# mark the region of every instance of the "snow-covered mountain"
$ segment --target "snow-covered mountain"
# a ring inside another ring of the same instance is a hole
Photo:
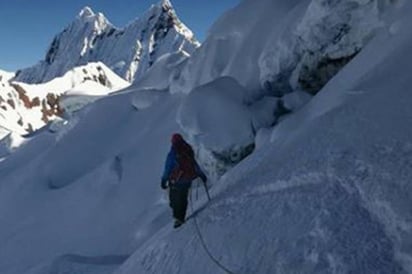
[[[15,76],[15,73],[5,71],[1,70],[0,71],[0,82],[3,83],[7,82],[9,80]]]
[[[0,70],[0,102],[1,106],[0,107],[3,111],[7,111],[7,106],[3,105],[8,103],[10,107],[14,104],[13,97],[12,95],[14,90],[10,87],[9,80],[14,77],[14,73],[10,73],[5,71]],[[10,132],[9,131],[3,127],[0,127],[0,139]],[[0,116],[3,121],[5,120],[4,114]],[[2,98],[4,97],[9,97],[7,98]]]
[[[43,61],[34,66],[17,72],[16,80],[29,83],[37,83],[49,81],[56,77],[61,76],[69,70],[78,66],[85,65],[90,62],[102,62],[123,78],[129,81],[138,80],[151,65],[156,62],[159,57],[166,53],[183,52],[191,54],[199,45],[192,32],[179,20],[173,7],[169,0],[161,0],[157,5],[153,5],[143,16],[121,29],[117,28],[110,23],[103,14],[93,12],[89,7],[85,7],[79,14],[76,19],[54,38]]]
[[[412,2],[406,1],[244,0],[239,6],[225,14],[215,25],[204,45],[191,57],[181,54],[166,54],[144,75],[144,80],[121,92],[104,97],[80,112],[75,122],[52,131],[41,131],[0,162],[0,273],[10,274],[79,273],[85,274],[236,273],[412,273],[412,184],[412,127],[412,99],[410,73],[412,69]],[[166,193],[160,189],[160,178],[170,143],[170,134],[177,131],[183,132],[193,145],[201,165],[209,171],[212,200],[209,204],[197,182],[193,185],[189,209],[191,216],[181,228],[174,231]],[[324,55],[351,52],[354,44],[361,45],[357,53],[338,65],[333,63],[326,73],[320,65],[321,77],[314,77],[308,64],[322,60]],[[330,39],[328,27],[341,20],[352,27],[338,40]],[[286,54],[268,54],[273,50],[284,49]],[[301,76],[313,86],[302,85]],[[223,176],[213,181],[213,173]],[[362,10],[366,18],[357,15]],[[324,24],[319,18],[328,18]]]
[[[0,87],[0,127],[3,131],[0,138],[11,132],[23,135],[35,131],[56,118],[68,112],[72,111],[73,108],[78,109],[91,101],[96,99],[111,92],[127,87],[129,83],[118,76],[114,73],[102,63],[89,63],[88,65],[74,68],[66,73],[61,77],[56,78],[51,81],[41,84],[29,84],[13,81],[11,81],[13,75],[9,74],[1,74]],[[70,104],[62,104],[70,98],[73,103],[73,97],[77,97],[84,96],[83,100],[77,100],[76,105]]]

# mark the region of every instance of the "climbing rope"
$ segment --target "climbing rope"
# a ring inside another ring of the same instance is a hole
[[[194,223],[197,234],[201,244],[204,250],[210,259],[221,269],[226,273],[229,274],[235,274],[234,272],[230,270],[225,266],[218,260],[217,260],[207,246],[206,242],[202,234],[197,221],[196,216],[197,218],[195,211],[193,207],[192,190],[190,190],[190,202],[193,219],[193,223]]]

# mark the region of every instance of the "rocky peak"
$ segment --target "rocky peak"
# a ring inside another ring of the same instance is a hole
[[[165,8],[173,8],[172,4],[171,4],[170,0],[161,0],[159,4],[161,6]]]
[[[72,27],[74,25],[79,26],[77,27],[83,28],[85,24],[92,23],[93,28],[97,29],[96,30],[96,31],[100,31],[104,30],[107,26],[111,24],[105,16],[101,13],[96,13],[89,7],[87,6],[82,9],[81,10],[74,21],[70,24],[69,24],[68,28]]]
[[[162,0],[151,8],[141,17],[122,29],[115,28],[101,13],[96,13],[89,7],[83,8],[72,23],[67,26],[62,32],[55,36],[47,52],[45,59],[32,67],[21,70],[16,77],[16,81],[31,83],[40,83],[49,81],[56,77],[61,76],[74,67],[84,65],[88,63],[101,61],[122,77],[131,82],[141,77],[158,58],[165,54],[180,51],[190,54],[200,45],[192,33],[179,19],[169,0]]]
[[[85,7],[79,12],[78,17],[80,19],[85,19],[95,16],[95,14],[91,8],[87,6]]]
[[[75,24],[80,25],[80,27],[83,27],[85,23],[86,24],[91,22],[96,30],[96,31],[100,32],[105,29],[108,25],[111,25],[107,18],[101,13],[95,13],[90,7],[86,6],[79,13],[76,18],[76,20],[70,25]]]
[[[136,21],[136,24],[142,24],[142,21],[148,21],[145,24],[151,28],[151,31],[155,33],[154,40],[160,39],[167,35],[167,34],[172,28],[178,33],[182,35],[192,43],[196,46],[200,46],[200,43],[195,39],[192,31],[186,26],[181,22],[170,0],[162,0],[151,7],[147,13],[143,16],[141,20]]]

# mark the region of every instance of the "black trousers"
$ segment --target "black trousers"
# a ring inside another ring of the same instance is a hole
[[[172,208],[173,212],[173,217],[183,222],[185,221],[186,214],[188,203],[188,196],[190,187],[181,186],[177,187],[175,186],[171,186],[169,191],[169,195],[170,207]]]

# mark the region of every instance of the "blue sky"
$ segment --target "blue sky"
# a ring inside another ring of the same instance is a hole
[[[55,34],[61,31],[66,25],[70,23],[84,6],[89,6],[96,12],[102,12],[116,27],[122,27],[139,16],[153,4],[161,0],[0,0],[0,69],[12,71],[32,65],[44,57],[46,51]],[[203,40],[211,24],[223,13],[240,2],[240,0],[171,0],[181,20],[194,31],[199,40]]]

